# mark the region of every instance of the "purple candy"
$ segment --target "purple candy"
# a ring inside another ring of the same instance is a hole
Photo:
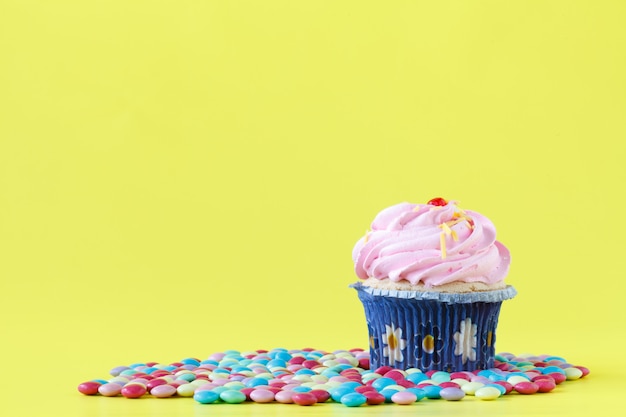
[[[459,388],[450,387],[446,387],[448,388],[443,388],[439,393],[440,397],[446,400],[451,401],[456,401],[460,400],[465,396],[465,392],[461,389]]]

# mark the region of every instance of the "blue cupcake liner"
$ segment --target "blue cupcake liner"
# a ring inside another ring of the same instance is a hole
[[[496,329],[502,301],[514,297],[516,293],[515,289],[509,285],[506,289],[477,293],[458,294],[412,291],[382,290],[364,286],[360,283],[350,285],[356,289],[365,311],[370,342],[370,364],[372,369],[386,365],[401,369],[418,368],[424,371],[431,370],[440,370],[450,372],[492,368],[494,364]]]

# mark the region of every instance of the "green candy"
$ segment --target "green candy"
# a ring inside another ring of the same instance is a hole
[[[220,393],[220,399],[227,403],[232,404],[238,404],[244,402],[246,399],[246,395],[243,393],[237,390],[226,390]]]

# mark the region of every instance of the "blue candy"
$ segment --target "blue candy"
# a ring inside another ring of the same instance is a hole
[[[428,379],[429,379],[427,375],[423,373],[417,372],[409,374],[406,378],[406,379],[415,384],[419,384],[419,383]]]
[[[426,398],[433,399],[437,399],[441,398],[440,395],[441,387],[434,385],[427,385],[421,388],[424,391]]]
[[[367,398],[363,395],[359,393],[354,392],[343,395],[341,398],[341,403],[349,407],[357,407],[363,405],[367,400]]]
[[[220,397],[220,396],[217,392],[209,390],[205,390],[203,391],[199,391],[194,394],[193,399],[202,404],[209,404],[217,401]]]
[[[387,403],[391,403],[393,402],[391,398],[395,393],[399,392],[400,391],[392,388],[386,388],[379,392],[385,397],[385,402]]]
[[[391,385],[396,385],[396,381],[391,378],[385,377],[379,377],[381,378],[377,378],[372,384],[372,387],[379,391],[379,392],[384,389],[384,387]]]
[[[246,382],[244,383],[246,387],[253,387],[263,385],[268,385],[268,380],[264,378],[253,377],[255,378],[251,378]]]
[[[345,395],[350,393],[354,393],[354,388],[347,386],[344,387],[343,384],[339,386],[331,389],[329,392],[333,401],[337,402],[341,402],[341,398]]]

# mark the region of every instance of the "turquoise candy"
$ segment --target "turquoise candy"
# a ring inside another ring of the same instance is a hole
[[[351,407],[357,407],[363,405],[367,401],[367,397],[366,397],[362,394],[354,392],[351,392],[341,397],[341,403],[346,406]]]
[[[390,388],[386,388],[379,392],[385,397],[385,402],[387,403],[391,403],[393,402],[392,398],[395,393],[399,392],[401,391],[394,389]]]
[[[502,375],[498,374],[494,372],[488,378],[489,380],[494,381],[506,381],[506,377]]]
[[[419,384],[421,382],[429,379],[427,375],[423,373],[419,372],[409,374],[406,378],[406,379],[415,384]]]
[[[372,383],[372,387],[376,389],[376,390],[380,392],[381,391],[387,386],[392,385],[396,385],[396,381],[390,378],[386,377],[382,377],[377,379]]]
[[[547,361],[555,360],[560,361],[564,363],[567,362],[564,358],[556,356],[549,356],[544,359],[544,362],[549,362]]]
[[[341,402],[341,398],[345,395],[354,392],[354,388],[353,388],[349,386],[343,386],[343,384],[339,386],[330,390],[329,392],[333,401],[337,402]]]
[[[450,375],[448,372],[438,371],[439,372],[435,372],[432,374],[430,379],[434,381],[439,383],[443,382],[447,382],[451,380]]]
[[[440,395],[441,387],[434,385],[427,385],[422,388],[422,389],[425,393],[426,398],[433,399],[437,399],[441,398]]]
[[[268,384],[268,380],[264,378],[260,378],[256,377],[257,378],[252,378],[246,382],[245,381],[245,386],[248,387],[253,387],[261,385],[266,385]]]
[[[547,374],[555,372],[557,372],[565,375],[565,371],[562,369],[556,366],[546,366],[548,367],[540,368],[539,369],[542,373],[543,374]]]
[[[266,366],[269,368],[277,368],[275,367],[285,368],[287,367],[287,363],[285,360],[279,359],[272,359],[272,360],[268,362]]]
[[[213,403],[220,399],[220,395],[217,393],[213,391],[209,390],[203,390],[205,391],[200,391],[195,393],[193,397],[195,401],[196,401],[202,404],[208,404]]]
[[[179,375],[176,379],[180,380],[184,380],[189,382],[194,381],[196,377],[195,374],[191,373],[186,373]]]
[[[294,373],[297,375],[314,375],[316,374],[313,370],[305,368],[301,369],[300,369]]]

